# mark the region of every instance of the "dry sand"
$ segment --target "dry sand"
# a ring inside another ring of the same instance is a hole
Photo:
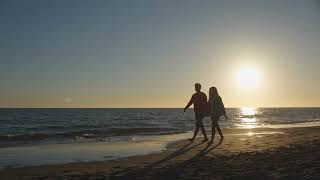
[[[209,146],[205,143],[200,143],[201,139],[197,139],[192,145],[186,141],[181,141],[170,144],[164,152],[115,160],[84,163],[73,163],[62,165],[51,165],[31,167],[15,168],[11,168],[0,171],[0,179],[6,180],[9,179],[131,179],[163,179],[167,180],[172,179],[320,179],[320,127],[306,127],[302,128],[273,129],[229,130],[224,130],[225,138],[223,142],[219,144],[220,138],[217,136],[213,145]]]

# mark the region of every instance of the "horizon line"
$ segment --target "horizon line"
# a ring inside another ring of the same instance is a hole
[[[0,109],[182,109],[185,107],[0,107]],[[261,107],[247,106],[244,106],[240,107],[225,107],[230,109],[235,108],[242,108],[246,107],[255,108],[320,108],[320,106],[269,106]],[[188,109],[193,109],[192,107]]]

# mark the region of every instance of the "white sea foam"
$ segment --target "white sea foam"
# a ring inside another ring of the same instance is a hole
[[[113,159],[129,157],[129,156],[142,155],[159,152],[163,151],[168,143],[183,139],[191,136],[191,133],[182,133],[178,134],[165,135],[143,136],[132,136],[130,141],[106,142],[79,143],[67,144],[59,144],[39,145],[24,147],[14,147],[0,148],[0,168],[43,165],[54,164],[62,164],[74,162],[84,162],[108,160]]]

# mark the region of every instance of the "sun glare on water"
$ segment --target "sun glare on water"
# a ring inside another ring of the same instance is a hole
[[[257,123],[258,123],[256,118],[255,116],[257,113],[257,108],[251,107],[244,107],[240,109],[241,119],[240,117],[242,125],[240,125],[244,128],[250,129],[255,128],[257,127]]]
[[[251,107],[244,107],[240,109],[242,110],[241,111],[242,115],[248,116],[252,116],[255,115],[257,110],[255,109],[257,108]]]

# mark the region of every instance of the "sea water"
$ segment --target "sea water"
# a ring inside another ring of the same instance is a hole
[[[58,164],[70,162],[104,160],[151,153],[160,151],[164,149],[167,143],[185,138],[191,136],[195,125],[194,111],[190,108],[187,112],[183,113],[183,109],[169,109],[164,108],[154,109],[20,109],[4,108],[0,110],[0,167],[21,166],[49,164]],[[219,123],[222,128],[272,128],[316,126],[320,124],[320,108],[227,108],[228,121],[221,117]],[[207,117],[203,120],[207,130],[211,125],[210,117]]]

